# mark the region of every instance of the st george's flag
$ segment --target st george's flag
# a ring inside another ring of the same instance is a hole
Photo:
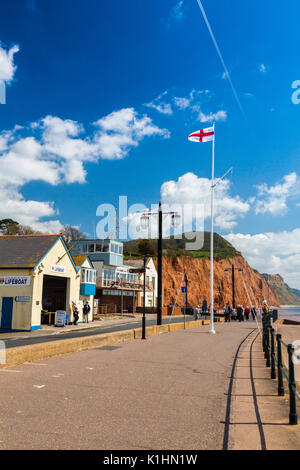
[[[210,128],[203,129],[195,132],[189,135],[188,140],[192,141],[193,142],[200,142],[198,143],[213,141],[214,139],[215,132],[214,131],[214,127],[210,127]]]

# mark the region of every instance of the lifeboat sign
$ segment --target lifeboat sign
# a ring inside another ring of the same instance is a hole
[[[0,276],[0,287],[3,286],[7,287],[8,286],[16,287],[19,286],[29,286],[31,277],[29,276]]]

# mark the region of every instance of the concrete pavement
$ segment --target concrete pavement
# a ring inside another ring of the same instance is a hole
[[[228,448],[234,450],[300,450],[300,426],[289,426],[289,408],[288,385],[285,380],[285,397],[277,397],[277,380],[270,380],[270,368],[266,368],[266,361],[262,352],[261,337],[256,330],[246,338],[238,352],[236,366],[232,375],[233,383],[231,399],[232,412],[227,426],[231,438]]]
[[[228,448],[247,448],[248,442],[241,443],[238,439],[239,433],[237,419],[241,419],[236,407],[241,401],[232,399],[238,390],[236,384],[231,385],[232,371],[235,376],[243,356],[236,358],[236,352],[243,355],[247,340],[240,346],[247,335],[253,341],[255,334],[255,324],[245,323],[216,324],[217,335],[209,335],[209,326],[179,331],[166,335],[154,336],[145,341],[140,340],[89,350],[0,370],[0,449],[197,449],[223,449],[225,434]],[[278,407],[273,419],[286,421],[286,414]],[[242,417],[243,422],[251,422],[242,434],[247,433],[253,424],[251,415]],[[294,428],[295,439],[292,445],[299,446],[299,427]],[[253,371],[256,386],[260,379],[260,369],[255,367]],[[278,402],[274,394],[274,382],[264,380],[271,386],[275,408]],[[259,342],[255,342],[258,348],[255,354],[262,357]],[[246,414],[249,405],[241,407]],[[283,439],[287,436],[284,425]],[[249,370],[249,364],[246,364],[245,371]],[[248,394],[248,388],[242,394]]]

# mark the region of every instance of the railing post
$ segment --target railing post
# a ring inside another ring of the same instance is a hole
[[[297,425],[298,421],[297,414],[296,401],[295,386],[296,388],[295,378],[294,365],[293,360],[294,348],[291,343],[288,346],[289,369],[289,387],[290,405],[289,424],[292,425]]]
[[[283,381],[282,362],[282,358],[281,339],[282,335],[281,334],[277,334],[276,336],[277,342],[277,355],[278,361],[277,365],[278,375],[278,396],[284,396],[285,394]]]
[[[274,336],[274,332],[275,332],[274,328],[270,328],[271,338],[271,379],[276,379],[276,375],[275,358],[275,351]]]
[[[269,326],[267,326],[266,329],[266,367],[270,367],[271,363],[270,362],[270,343],[269,330]]]
[[[267,349],[266,345],[267,339],[266,340],[267,334],[267,330],[266,321],[263,317],[262,321],[263,327],[263,339],[262,337],[263,345],[263,349],[265,357],[266,359],[267,357]]]

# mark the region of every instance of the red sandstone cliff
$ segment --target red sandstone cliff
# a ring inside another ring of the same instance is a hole
[[[250,304],[261,305],[265,298],[270,306],[279,306],[280,302],[277,293],[272,289],[261,275],[253,270],[242,256],[236,256],[228,260],[214,261],[214,270],[215,278],[214,282],[215,304],[216,308],[222,308],[228,300],[232,304],[232,291],[231,262],[237,268],[243,270],[243,274],[239,274],[238,270],[235,271],[235,298],[236,304],[242,304],[244,307]],[[184,305],[184,296],[180,291],[180,283],[185,269],[189,280],[188,295],[188,304],[192,306],[199,304],[201,305],[204,298],[206,298],[209,304],[210,292],[210,260],[197,259],[190,257],[163,257],[163,277],[164,293],[163,304],[167,305],[176,301],[178,305]],[[223,273],[225,269],[229,269],[228,274]],[[246,290],[247,289],[251,302],[249,301]]]

